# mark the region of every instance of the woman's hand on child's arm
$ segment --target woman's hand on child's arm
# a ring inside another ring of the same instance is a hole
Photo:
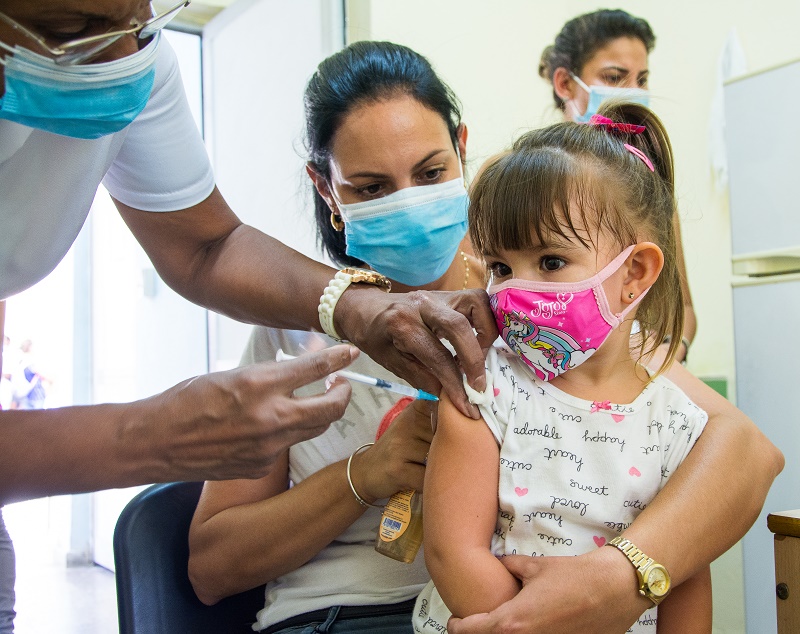
[[[499,449],[486,423],[467,418],[459,412],[445,394],[439,406],[437,431],[432,442],[425,480],[424,542],[426,563],[443,601],[454,614],[463,616],[493,609],[516,595],[520,585],[491,552],[491,541],[497,521],[498,499]]]
[[[657,634],[710,634],[712,630],[712,597],[711,574],[710,566],[706,566],[703,570],[672,590],[669,596],[659,605]]]
[[[519,578],[523,586],[516,597],[487,614],[477,614],[464,619],[451,619],[447,627],[450,634],[493,634],[497,632],[512,634],[606,634],[610,632],[625,632],[652,603],[637,593],[638,583],[634,568],[618,549],[601,547],[586,554],[574,557],[534,557],[519,555],[505,557],[501,561],[512,574]]]

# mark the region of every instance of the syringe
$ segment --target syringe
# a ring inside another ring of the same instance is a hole
[[[401,384],[390,382],[383,379],[362,374],[346,370],[338,370],[335,375],[351,380],[385,389],[392,392],[418,399],[433,401],[439,401],[438,397],[421,390]],[[276,361],[290,360],[298,357],[289,355],[278,349],[276,356]]]

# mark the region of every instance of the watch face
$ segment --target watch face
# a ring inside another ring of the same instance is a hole
[[[669,577],[664,568],[660,566],[654,566],[648,571],[646,584],[651,593],[655,596],[659,597],[663,596],[669,591],[670,583]]]

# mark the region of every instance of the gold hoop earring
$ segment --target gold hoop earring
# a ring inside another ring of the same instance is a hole
[[[331,212],[330,219],[331,224],[335,231],[340,232],[344,230],[344,223],[342,219],[341,215],[334,213],[336,212]]]

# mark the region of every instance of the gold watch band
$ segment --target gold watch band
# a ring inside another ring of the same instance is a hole
[[[664,566],[655,562],[629,540],[621,536],[618,536],[609,541],[607,545],[613,546],[620,550],[634,566],[639,580],[639,593],[657,605],[669,594],[671,582],[669,573]]]
[[[382,290],[387,292],[391,292],[391,281],[383,275],[371,270],[355,268],[345,268],[340,272],[350,275],[352,284],[361,283],[365,283],[376,286]]]
[[[631,563],[642,573],[651,565],[656,562],[652,558],[648,557],[644,552],[639,549],[628,539],[618,536],[609,541],[608,544],[616,547],[624,553]]]

